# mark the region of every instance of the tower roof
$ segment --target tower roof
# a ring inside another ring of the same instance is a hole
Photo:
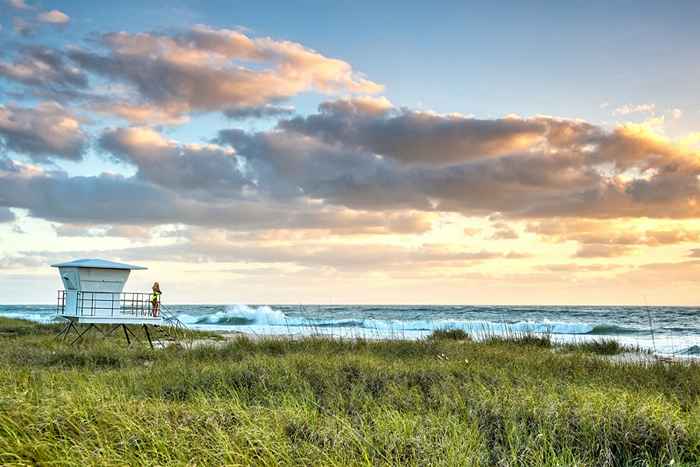
[[[108,269],[137,270],[143,270],[147,269],[146,267],[115,262],[102,259],[92,258],[94,259],[79,259],[62,263],[53,264],[52,267],[68,267],[85,268]]]

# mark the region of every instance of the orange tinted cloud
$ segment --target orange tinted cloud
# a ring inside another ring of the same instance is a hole
[[[174,34],[139,33],[135,34],[123,32],[102,35],[102,44],[107,50],[106,55],[90,50],[74,50],[69,53],[70,57],[86,69],[114,80],[119,80],[131,86],[138,96],[136,102],[119,102],[109,106],[103,106],[103,110],[115,109],[123,118],[136,117],[136,121],[142,121],[143,114],[135,111],[149,105],[158,105],[166,112],[165,121],[172,121],[186,113],[201,111],[223,111],[236,108],[261,106],[284,99],[302,92],[313,90],[324,93],[374,93],[382,91],[382,86],[365,78],[353,70],[347,62],[322,55],[297,43],[266,38],[252,38],[239,31],[197,26],[188,31]],[[156,112],[151,112],[150,117],[157,117]]]

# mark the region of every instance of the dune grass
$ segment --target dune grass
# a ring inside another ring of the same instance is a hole
[[[566,350],[588,352],[607,356],[619,354],[625,352],[643,352],[643,350],[639,348],[624,346],[614,339],[606,338],[603,338],[594,340],[563,344],[562,348]]]
[[[439,329],[432,332],[428,337],[429,340],[439,340],[443,339],[460,340],[471,340],[471,337],[468,333],[461,329]]]
[[[153,351],[142,345],[129,348],[118,338],[90,338],[77,348],[53,340],[54,327],[0,320],[0,464],[111,465],[252,465],[486,465],[696,465],[700,458],[700,373],[697,366],[676,364],[618,365],[587,351],[557,352],[537,342],[516,339],[475,342],[463,339],[433,339],[416,342],[345,340],[323,338],[250,340],[242,337],[225,344],[187,349],[174,347]]]

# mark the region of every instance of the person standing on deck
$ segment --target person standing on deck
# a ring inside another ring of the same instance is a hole
[[[157,318],[159,314],[160,302],[160,297],[161,293],[160,287],[158,282],[154,282],[152,289],[151,301],[152,307],[152,315]]]

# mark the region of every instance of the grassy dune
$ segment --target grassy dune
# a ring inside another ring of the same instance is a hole
[[[153,351],[137,344],[128,349],[120,338],[93,339],[76,348],[53,340],[54,327],[0,320],[0,464],[201,465],[240,464],[287,465],[310,464],[333,465],[697,465],[700,461],[700,372],[697,366],[674,364],[614,365],[597,354],[611,352],[610,345],[555,348],[538,341],[514,338],[475,343],[455,334],[437,335],[423,342],[372,342],[311,338],[299,340],[272,339],[255,341],[241,338],[224,345],[187,350],[174,347]]]

